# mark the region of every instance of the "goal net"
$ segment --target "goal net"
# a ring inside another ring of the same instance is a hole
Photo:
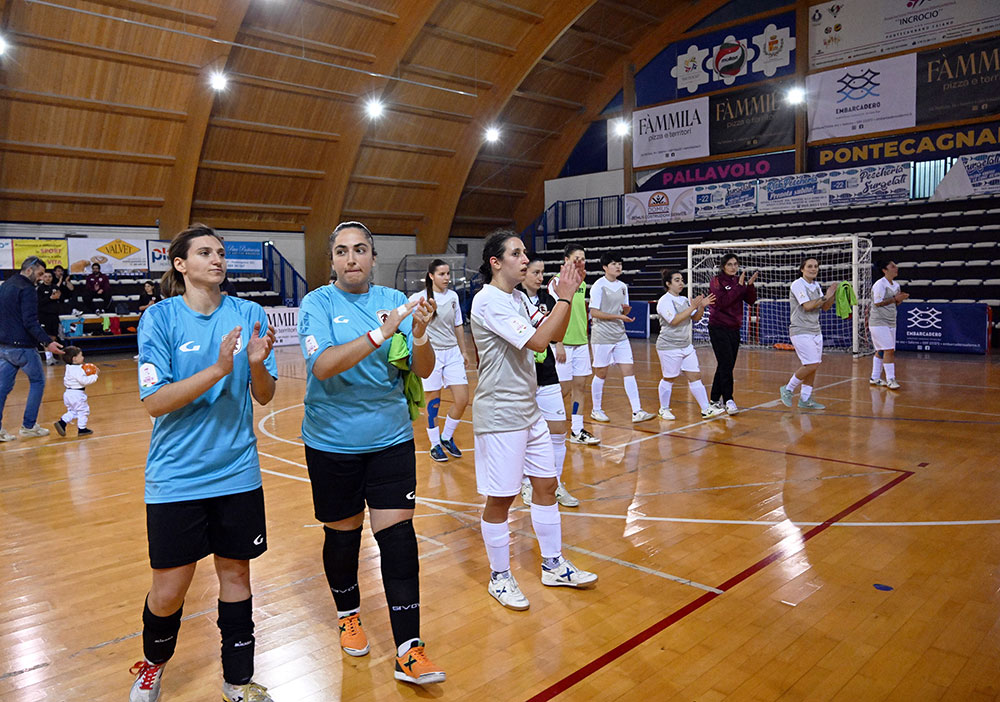
[[[815,257],[819,262],[819,273],[816,280],[825,288],[830,284],[845,281],[851,284],[859,300],[847,320],[836,316],[836,308],[821,312],[820,319],[825,349],[865,354],[873,351],[867,327],[872,279],[871,241],[853,234],[844,236],[717,242],[688,245],[688,295],[708,294],[710,280],[718,273],[722,257],[729,253],[736,253],[747,279],[756,271],[757,302],[752,306],[744,305],[743,324],[741,331],[742,343],[751,347],[764,348],[789,346],[790,286],[800,275],[799,266],[806,257]],[[695,343],[708,343],[707,313],[693,329]]]

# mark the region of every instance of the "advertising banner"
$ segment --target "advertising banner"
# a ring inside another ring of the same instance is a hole
[[[167,253],[170,244],[170,240],[147,240],[146,245],[148,269],[151,273],[155,272],[160,273],[167,271],[169,268]]]
[[[714,162],[708,162],[670,167],[659,170],[649,177],[638,186],[637,190],[644,191],[675,187],[681,185],[695,185],[716,183],[793,173],[795,169],[795,156],[793,150],[784,152],[745,157]]]
[[[633,136],[633,166],[637,168],[680,160],[699,158],[709,155],[709,98],[697,98],[692,100],[683,101],[634,112],[632,130]]]
[[[916,114],[917,125],[973,119],[995,114],[1000,110],[1000,38],[994,37],[917,53]]]
[[[641,106],[678,99],[696,94],[793,74],[795,66],[795,12],[787,12],[737,26],[684,39],[668,47],[645,66],[636,76],[636,103]]]
[[[68,251],[66,239],[55,239],[51,240],[41,239],[13,239],[14,268],[19,269],[24,260],[30,256],[38,256],[50,268],[56,265],[68,267]]]
[[[72,274],[89,273],[93,264],[99,264],[103,273],[108,274],[116,272],[138,272],[148,270],[145,240],[108,239],[85,237],[73,237],[67,239],[70,264],[69,269]]]
[[[968,37],[1000,31],[1000,3],[990,0],[832,0],[809,7],[809,69],[840,64]]]
[[[710,150],[713,155],[767,148],[787,147],[794,144],[795,124],[795,109],[784,97],[791,85],[784,81],[749,87],[733,92],[710,96],[709,125]]]
[[[983,124],[904,134],[856,142],[810,147],[808,151],[808,167],[810,171],[857,166],[862,165],[895,162],[903,160],[926,161],[968,153],[979,153],[995,151],[1000,147],[1000,123],[991,122]]]
[[[268,323],[276,330],[275,346],[297,346],[299,342],[297,330],[299,307],[265,307]]]
[[[633,224],[654,223],[694,219],[695,213],[695,196],[693,188],[674,188],[643,193],[627,194],[625,198],[625,207],[626,223]]]
[[[695,186],[695,217],[715,217],[751,214],[756,211],[757,188],[757,179],[752,180],[740,181],[718,184]]]
[[[988,322],[988,306],[983,304],[945,303],[937,304],[904,302],[897,307],[896,349],[956,353],[985,354],[987,350],[989,329]]]
[[[984,154],[964,155],[954,164],[939,184],[932,197],[932,201],[962,198],[1000,193],[1000,151]]]
[[[909,163],[898,163],[864,167],[842,171],[830,171],[821,175],[829,182],[829,205],[834,206],[896,202],[909,200],[911,171]]]
[[[806,79],[807,89],[810,96],[808,114],[808,140],[812,141],[853,136],[861,134],[904,129],[916,125],[916,54],[909,54],[888,59],[873,61],[809,75]]]
[[[0,270],[10,270],[14,268],[14,262],[13,241],[9,238],[0,238]]]
[[[761,212],[769,212],[793,210],[807,210],[829,206],[829,180],[820,174],[808,173],[761,179],[758,189],[757,210]]]
[[[227,264],[227,270],[234,271],[250,272],[263,270],[263,242],[241,241],[226,240],[225,249]]]

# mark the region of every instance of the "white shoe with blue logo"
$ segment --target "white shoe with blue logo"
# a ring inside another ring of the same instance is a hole
[[[543,585],[550,586],[565,586],[579,588],[590,588],[597,582],[598,578],[596,574],[578,569],[561,555],[558,562],[551,568],[546,568],[543,564],[541,579]]]
[[[527,598],[523,595],[513,574],[509,570],[502,573],[498,573],[491,576],[488,586],[489,593],[502,605],[507,608],[520,611],[527,610],[530,604]]]

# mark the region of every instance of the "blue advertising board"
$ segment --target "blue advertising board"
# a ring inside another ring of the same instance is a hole
[[[988,306],[984,304],[954,303],[928,303],[904,302],[897,307],[896,347],[900,350],[909,350],[954,353],[985,354],[988,349],[989,326],[988,321]]]
[[[631,338],[648,338],[650,334],[650,318],[649,303],[642,301],[630,301],[631,307],[629,314],[635,321],[625,323],[626,335]]]
[[[263,242],[241,241],[226,240],[225,246],[228,271],[253,272],[263,271]]]

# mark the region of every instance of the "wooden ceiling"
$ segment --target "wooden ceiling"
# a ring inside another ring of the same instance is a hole
[[[556,177],[584,130],[621,88],[625,65],[643,66],[667,44],[723,4],[723,0],[141,0],[0,0],[0,33],[11,47],[0,60],[0,221],[155,225],[168,237],[194,220],[222,228],[305,231],[308,258],[324,261],[309,271],[311,283],[325,278],[326,235],[342,219],[361,219],[377,233],[416,234],[420,252],[444,251],[449,236],[479,236],[500,225],[526,226],[541,211],[544,179]],[[387,112],[378,119],[368,119],[363,105],[372,97],[383,100]],[[224,71],[230,83],[221,93],[209,88],[211,71]],[[491,124],[502,129],[501,141],[487,145],[482,135]]]

